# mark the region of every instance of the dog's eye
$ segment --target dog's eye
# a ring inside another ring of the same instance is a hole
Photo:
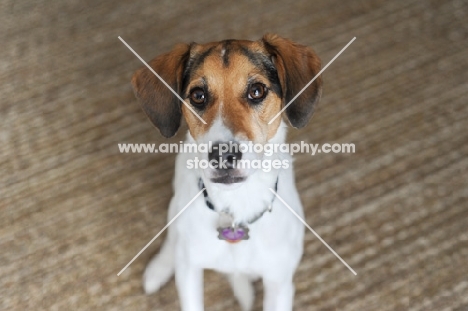
[[[265,98],[267,94],[267,90],[265,86],[263,84],[259,83],[253,83],[249,88],[248,93],[248,97],[249,99],[255,101],[253,102],[257,102]]]
[[[190,100],[192,104],[197,105],[201,105],[205,103],[206,98],[205,93],[202,89],[199,88],[193,89],[190,94]]]

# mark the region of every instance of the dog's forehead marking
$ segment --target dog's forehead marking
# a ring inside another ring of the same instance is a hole
[[[223,60],[223,66],[228,67],[229,65],[229,54],[230,50],[232,47],[232,41],[234,40],[226,40],[222,42],[221,52],[221,56]]]

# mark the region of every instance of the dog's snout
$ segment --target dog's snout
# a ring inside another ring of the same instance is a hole
[[[242,154],[239,150],[239,144],[235,142],[218,142],[213,144],[208,156],[210,162],[213,161],[220,164],[217,168],[220,169],[234,169],[236,165],[236,162],[242,160]]]

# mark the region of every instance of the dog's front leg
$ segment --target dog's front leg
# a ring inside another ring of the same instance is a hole
[[[180,300],[181,306],[182,311],[204,311],[203,292],[203,269],[190,266],[190,264],[181,260],[179,260],[176,265],[176,269],[175,273],[176,283]]]
[[[275,280],[276,281],[264,279],[263,281],[265,294],[264,295],[264,302],[263,311],[292,311],[293,309],[294,285],[292,280],[286,280],[282,282]]]

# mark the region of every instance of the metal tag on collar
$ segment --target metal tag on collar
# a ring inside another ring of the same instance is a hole
[[[218,227],[218,239],[223,240],[224,240],[229,243],[237,243],[243,240],[248,240],[249,238],[249,228],[243,225],[238,225],[236,226],[222,227]]]
[[[249,240],[249,229],[247,226],[240,224],[235,225],[234,218],[228,211],[224,211],[220,213],[218,231],[218,239],[226,241],[230,243],[237,243],[243,240]]]

